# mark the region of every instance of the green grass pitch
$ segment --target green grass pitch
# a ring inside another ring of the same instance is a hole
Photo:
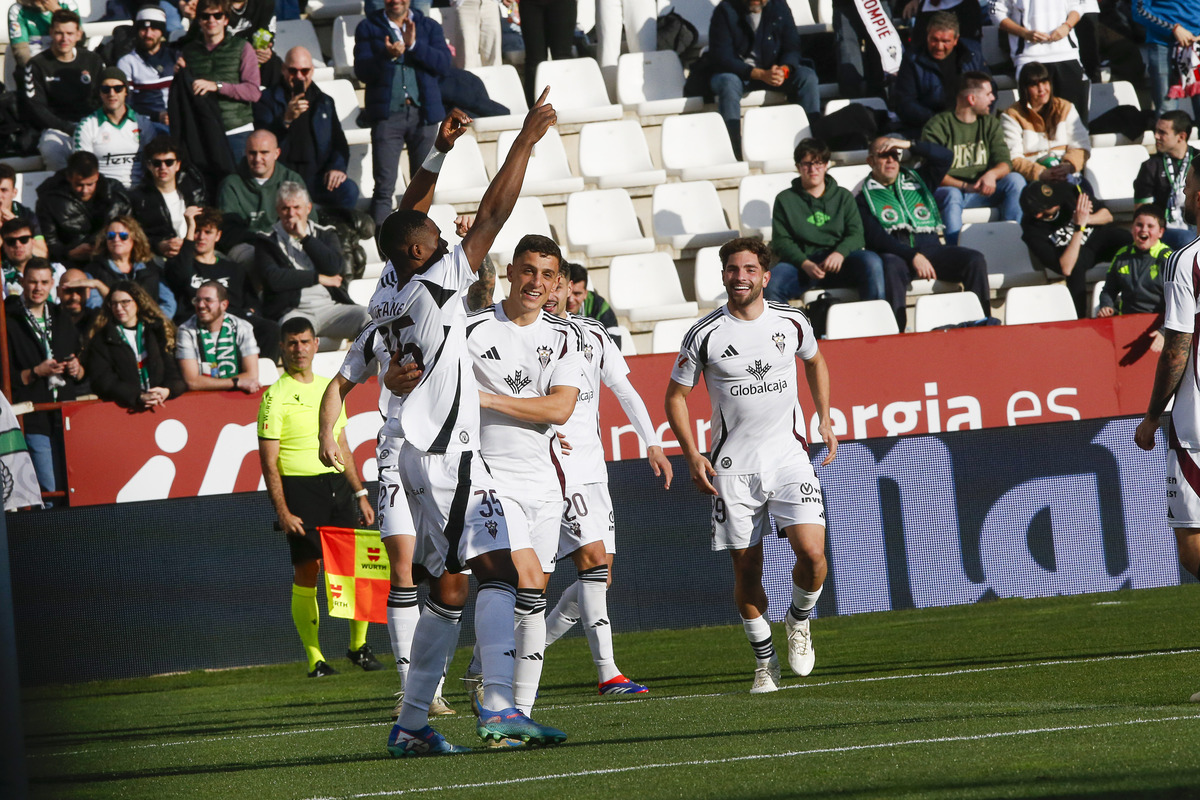
[[[34,798],[322,798],[372,797],[473,798],[804,798],[1177,797],[1200,797],[1200,706],[1187,701],[1200,687],[1196,586],[820,619],[812,623],[818,666],[806,680],[785,672],[782,691],[751,697],[752,654],[739,627],[618,635],[617,660],[627,674],[652,686],[649,697],[599,698],[584,639],[567,639],[550,648],[535,717],[569,732],[569,741],[560,747],[425,759],[391,759],[384,748],[397,678],[392,670],[364,674],[342,659],[340,676],[310,681],[299,664],[31,689],[24,694],[24,722]],[[461,713],[434,723],[453,743],[478,745],[457,676],[448,682],[448,697]],[[460,675],[468,654],[460,650],[452,671]],[[775,625],[776,647],[786,647],[781,625]]]

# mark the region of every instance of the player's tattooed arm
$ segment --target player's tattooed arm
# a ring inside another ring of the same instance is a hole
[[[1193,334],[1174,331],[1165,328],[1165,341],[1158,360],[1152,392],[1147,412],[1135,433],[1135,440],[1139,447],[1148,451],[1153,449],[1160,418],[1179,385],[1186,367],[1191,350]]]
[[[485,257],[478,272],[478,280],[467,289],[467,302],[469,310],[473,311],[481,309],[491,305],[496,279],[496,269],[489,256]]]

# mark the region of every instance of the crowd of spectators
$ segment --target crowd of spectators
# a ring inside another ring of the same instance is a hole
[[[633,52],[663,47],[652,0],[600,0],[594,33],[577,31],[575,0],[463,0],[443,30],[424,0],[368,0],[354,34],[353,71],[364,92],[358,124],[370,130],[373,191],[367,199],[350,173],[350,149],[332,97],[316,82],[315,56],[302,46],[275,53],[276,21],[300,17],[295,0],[109,0],[105,18],[130,22],[100,49],[83,46],[84,28],[73,0],[17,0],[7,12],[20,115],[37,130],[37,150],[51,175],[32,198],[17,196],[15,171],[0,163],[0,239],[15,400],[64,400],[89,392],[133,410],[150,409],[187,390],[258,391],[257,357],[278,359],[279,323],[300,315],[311,320],[323,348],[335,348],[368,320],[346,291],[355,267],[352,251],[392,209],[404,152],[412,172],[427,157],[463,66],[498,64],[515,29],[523,36],[525,90],[532,103],[537,65],[548,58],[594,55],[610,79],[623,45]],[[853,2],[834,0],[832,50],[802,35],[787,0],[720,0],[711,15],[707,52],[690,66],[688,89],[714,102],[740,158],[742,99],[751,90],[765,90],[805,109],[814,133],[794,150],[798,177],[774,201],[772,246],[778,261],[768,292],[774,300],[797,300],[810,288],[854,286],[862,299],[887,299],[902,331],[912,279],[949,281],[978,296],[985,317],[992,311],[985,255],[957,245],[965,209],[991,208],[997,218],[1019,222],[1034,264],[1063,275],[1081,316],[1087,315],[1086,270],[1105,261],[1113,264],[1100,302],[1101,315],[1160,308],[1153,286],[1166,253],[1190,237],[1179,210],[1183,178],[1197,151],[1188,144],[1200,97],[1177,59],[1196,52],[1200,3],[1174,0],[897,0],[879,5],[884,20],[869,31]],[[1139,207],[1131,229],[1119,226],[1083,176],[1099,121],[1089,113],[1090,86],[1113,69],[1098,41],[1114,32],[1100,5],[1145,32],[1140,47],[1156,148],[1133,186]],[[997,114],[997,84],[983,55],[981,36],[987,23],[996,24],[1015,79],[1017,100]],[[861,141],[870,171],[861,188],[842,186],[829,174],[832,154],[846,141]],[[598,318],[616,335],[618,319],[603,298],[588,288],[586,268],[572,264],[571,310]],[[817,76],[832,73],[846,97],[881,96],[889,108],[823,114]],[[39,480],[52,491],[62,457],[38,439]],[[31,415],[35,435],[56,433]]]

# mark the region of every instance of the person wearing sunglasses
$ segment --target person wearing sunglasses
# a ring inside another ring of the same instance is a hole
[[[101,107],[81,120],[75,129],[74,142],[75,150],[91,152],[97,156],[102,176],[118,180],[126,189],[135,186],[142,179],[141,149],[156,133],[151,119],[134,111],[128,104],[128,83],[125,75],[119,67],[105,67],[99,76]]]
[[[47,257],[47,248],[34,209],[20,202],[18,196],[16,171],[10,164],[0,163],[0,225],[18,218],[24,219],[29,225],[33,233],[33,255],[42,258]]]
[[[49,178],[39,187],[36,214],[47,245],[49,259],[70,266],[85,267],[92,257],[95,237],[112,218],[131,213],[130,197],[120,182],[100,174],[99,163],[95,155],[85,150],[71,154],[64,169]]]
[[[131,216],[120,216],[113,220],[97,235],[94,247],[96,255],[87,270],[91,276],[102,282],[108,290],[121,281],[132,281],[143,287],[150,297],[154,298],[168,319],[173,317],[177,309],[177,300],[162,278],[162,272],[154,258],[148,241],[139,223]],[[109,294],[103,289],[88,299],[88,306],[94,308],[101,305],[102,298],[98,296]]]
[[[280,148],[279,161],[300,175],[315,204],[353,210],[359,198],[359,186],[347,176],[349,147],[332,98],[321,90],[313,81],[314,65],[310,51],[297,45],[286,53],[282,80],[265,88],[261,100],[255,104],[255,127],[272,131],[277,138]]]
[[[983,254],[973,249],[943,244],[945,226],[931,187],[937,187],[952,165],[954,158],[950,150],[932,142],[910,141],[880,136],[871,141],[867,161],[872,170],[858,194],[857,201],[864,228],[866,248],[881,255],[886,273],[902,267],[906,273],[906,286],[913,276],[925,280],[941,280],[960,284],[979,298],[983,314],[990,317],[990,292],[986,260]],[[906,292],[898,292],[889,296],[899,329],[902,333],[906,326]],[[924,160],[920,168],[902,167],[902,159],[908,154]]]
[[[80,18],[74,11],[61,8],[53,13],[50,26],[50,47],[30,60],[22,77],[23,91],[18,93],[21,118],[40,132],[38,147],[47,169],[56,171],[63,168],[72,150],[72,137],[78,122],[99,106],[98,78],[105,66],[100,56],[83,47],[76,47],[82,36]]]
[[[139,220],[155,253],[169,260],[180,253],[188,227],[186,212],[205,206],[207,197],[203,181],[192,171],[185,168],[180,145],[170,137],[158,136],[143,149],[144,176],[141,183],[131,194],[135,217]]]
[[[36,251],[37,238],[29,220],[22,217],[15,217],[0,224],[0,264],[2,264],[4,284],[7,296],[21,294],[21,281],[26,265],[41,257]],[[55,283],[66,269],[60,264],[52,264]],[[51,301],[56,299],[53,286],[51,292]]]

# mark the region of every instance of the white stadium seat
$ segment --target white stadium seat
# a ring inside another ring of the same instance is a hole
[[[536,76],[534,98],[539,97],[547,84],[552,88],[547,101],[554,106],[559,124],[581,123],[622,118],[623,108],[611,102],[599,65],[593,58],[577,58],[554,61],[545,61],[538,65]]]
[[[696,28],[698,33],[697,45],[703,47],[707,45],[711,18],[715,8],[720,0],[672,0],[671,4],[676,12],[693,24]]]
[[[363,0],[308,0],[304,10],[309,19],[339,19],[345,16],[361,16],[363,11]]]
[[[352,71],[354,62],[353,54],[355,39],[355,32],[358,25],[365,17],[361,13],[339,16],[334,22],[332,32],[331,49],[333,65],[335,69]]]
[[[630,196],[624,189],[606,189],[573,193],[568,197],[566,208],[566,232],[570,250],[582,253],[589,258],[600,258],[625,254],[652,252],[655,248],[654,239],[644,236]]]
[[[919,332],[926,332],[942,326],[974,321],[983,319],[987,316],[981,307],[979,299],[973,292],[949,292],[919,297],[916,301],[914,315],[914,331]]]
[[[791,185],[792,181],[797,177],[795,173],[769,173],[748,176],[742,179],[739,185],[738,204],[741,230],[744,235],[759,235],[768,243],[772,237],[772,217],[775,198]]]
[[[722,278],[722,266],[719,255],[720,246],[701,248],[697,253],[695,260],[694,273],[694,292],[697,303],[701,308],[711,308],[724,303],[727,299],[727,295]]]
[[[725,122],[717,112],[700,113],[667,117],[662,124],[662,151],[663,164],[668,174],[677,177],[682,181],[711,180],[741,177],[748,174],[749,166],[744,162],[738,161],[734,153]]]
[[[870,300],[865,301],[837,303],[829,307],[826,324],[826,339],[845,339],[896,334],[899,332],[895,315],[887,300]]]
[[[360,128],[358,124],[358,118],[361,111],[356,93],[352,82],[346,78],[318,83],[319,88],[332,98],[335,104],[335,109],[349,144],[369,144],[371,140],[371,128]]]
[[[802,35],[832,32],[832,26],[826,22],[819,22],[814,18],[812,6],[808,0],[789,0],[788,4],[799,32]]]
[[[312,365],[313,372],[322,377],[331,378],[337,374],[341,367],[345,359],[346,351],[342,350],[330,350],[316,353],[313,358]]]
[[[856,195],[871,171],[869,166],[865,164],[853,164],[842,166],[832,166],[827,171],[827,176],[834,178],[838,185]]]
[[[619,325],[609,330],[612,335],[620,338],[620,351],[623,356],[630,356],[638,354],[633,339],[632,333],[625,327]]]
[[[258,362],[258,380],[261,385],[266,386],[273,384],[279,377],[279,370],[277,365],[270,359],[263,357],[259,357]]]
[[[602,189],[653,186],[666,182],[666,172],[653,166],[648,146],[640,125],[636,120],[620,120],[585,124],[579,131],[578,152],[580,171],[584,179]]]
[[[356,182],[360,190],[360,202],[365,205],[370,202],[374,187],[373,165],[371,155],[371,144],[353,144],[349,146],[349,154],[347,170],[348,177]],[[405,189],[403,175],[398,173],[396,187],[394,191],[397,196],[401,195]]]
[[[447,155],[442,165],[435,191],[434,203],[474,203],[480,200],[489,183],[482,155],[477,141],[471,134],[465,134],[456,141],[454,147]]]
[[[427,214],[438,225],[442,237],[447,243],[448,247],[452,248],[461,242],[461,238],[457,235],[454,221],[459,215],[452,205],[444,204],[432,204]]]
[[[1017,287],[1008,291],[1005,300],[1005,325],[1012,325],[1071,320],[1077,319],[1074,303],[1064,282],[1040,286]]]
[[[1033,265],[1027,247],[1023,241],[1020,223],[1012,221],[965,224],[958,240],[960,246],[974,249],[982,253],[987,261],[990,287],[993,291],[1016,286],[1041,285],[1045,283],[1044,272]]]
[[[483,82],[489,98],[507,108],[510,114],[476,118],[471,125],[480,133],[494,131],[520,129],[527,114],[528,107],[520,77],[512,65],[504,64],[497,66],[472,67],[468,71],[480,78]]]
[[[1143,162],[1149,159],[1148,151],[1141,144],[1094,148],[1083,173],[1095,190],[1097,197],[1116,215],[1134,210],[1133,183]]]
[[[1091,294],[1091,298],[1089,316],[1091,318],[1096,318],[1100,303],[1100,299],[1105,285],[1105,281],[1100,281],[1094,284]]]
[[[521,197],[517,201],[511,214],[491,246],[489,253],[499,277],[503,277],[507,266],[512,260],[514,251],[521,238],[527,234],[539,234],[553,239],[552,233],[542,201],[535,197]]]
[[[1119,105],[1128,105],[1140,110],[1141,106],[1136,89],[1129,81],[1117,81],[1109,83],[1091,83],[1089,106],[1089,119],[1094,120],[1107,111]],[[1153,133],[1144,133],[1141,138],[1133,142],[1122,134],[1118,133],[1094,134],[1090,138],[1093,149],[1131,144],[1153,144]]]
[[[825,105],[824,112],[827,116],[852,104],[859,104],[875,110],[888,111],[885,99],[878,97],[861,97],[852,99],[840,98],[829,100]]]
[[[625,316],[633,323],[655,322],[659,320],[695,317],[699,309],[695,302],[686,301],[675,265],[669,254],[660,252],[646,254],[628,255],[614,257],[609,268],[609,302],[617,313]]]
[[[662,50],[651,52],[629,53],[620,56],[617,73],[617,93],[619,102],[628,110],[642,117],[676,114],[700,111],[703,106],[703,97],[684,97],[684,72],[678,56],[672,51]]]
[[[291,48],[301,45],[308,50],[312,57],[314,68],[313,81],[322,82],[333,78],[333,69],[326,66],[319,41],[313,24],[308,19],[278,20],[276,24],[276,32],[273,50],[282,59]]]
[[[562,141],[557,130],[552,126],[534,147],[526,170],[521,192],[522,196],[566,194],[584,189],[584,179],[572,175]],[[504,131],[498,136],[496,156],[497,169],[503,163],[517,135],[518,131]]]
[[[652,199],[652,215],[655,240],[681,250],[721,244],[738,235],[738,231],[729,227],[715,186],[708,180],[695,182],[666,184],[655,187]]]
[[[811,136],[811,130],[805,110],[800,105],[781,105],[747,109],[742,121],[742,148],[743,158],[751,167],[767,172],[793,172],[795,168],[794,151],[800,140]]]
[[[356,304],[366,306],[368,305],[376,287],[377,280],[362,278],[364,279],[351,280],[347,287],[347,291],[350,297]]]
[[[679,353],[683,339],[691,328],[698,322],[699,318],[665,320],[655,323],[651,335],[651,353]]]
[[[16,197],[20,198],[23,204],[32,208],[36,206],[36,197],[38,189],[43,182],[53,176],[55,172],[43,170],[42,171],[17,173],[15,187]]]

